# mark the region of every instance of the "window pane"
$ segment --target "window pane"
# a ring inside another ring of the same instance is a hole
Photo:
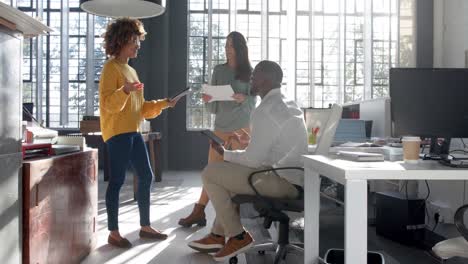
[[[268,7],[270,12],[280,12],[281,6],[281,0],[269,0],[268,3]]]
[[[253,65],[257,63],[261,60],[261,38],[259,37],[248,37],[247,43],[249,51],[249,58],[251,61],[251,62]]]
[[[339,11],[340,0],[327,0],[325,5],[324,6],[324,13],[338,13]]]
[[[263,0],[250,0],[248,1],[249,5],[249,11],[260,11],[261,9],[261,1]]]
[[[252,66],[256,65],[262,58],[278,62],[282,68],[284,75],[283,92],[288,96],[295,96],[300,106],[328,107],[330,103],[363,100],[365,87],[371,86],[372,97],[388,96],[388,71],[390,67],[414,61],[413,53],[414,45],[413,28],[414,0],[297,0],[297,39],[291,39],[287,26],[287,11],[289,0],[269,0],[267,14],[260,13],[262,0],[236,0],[237,14],[232,13],[227,3],[220,0],[213,0],[213,29],[207,29],[208,11],[196,7],[204,4],[199,0],[191,0],[190,7],[189,57],[188,62],[189,68],[188,81],[195,87],[207,81],[208,55],[213,65],[224,61],[224,38],[229,33],[228,25],[240,32],[246,37]],[[200,100],[199,94],[195,93],[189,101],[187,108],[187,125],[189,129],[211,125],[211,115],[207,113]],[[287,68],[290,63],[296,63],[296,84],[286,84],[289,73]],[[296,45],[297,56],[296,61],[292,61],[289,55],[290,45]],[[310,15],[308,11],[314,12],[313,35],[310,40]],[[207,43],[210,32],[212,36],[213,54],[208,54]],[[372,35],[365,37],[364,26],[372,22]],[[372,14],[364,13],[366,1],[372,1]],[[262,15],[268,20],[268,28],[262,28]],[[268,39],[262,41],[262,30],[267,32]],[[365,83],[367,73],[372,76],[370,84]],[[370,45],[363,40],[371,36]],[[371,58],[364,59],[366,54],[372,54]],[[310,55],[313,51],[313,63]],[[261,48],[268,48],[263,53]],[[344,14],[340,14],[340,10],[344,10]],[[313,86],[314,98],[311,91]],[[311,77],[314,82],[311,86]]]
[[[207,15],[205,14],[190,14],[190,23],[189,27],[190,31],[189,34],[192,36],[206,36],[208,35],[207,28],[208,22]]]
[[[347,0],[349,1],[345,1],[345,3],[344,3],[346,7],[345,8],[347,14],[352,14],[356,12],[356,1],[354,0]]]
[[[79,8],[80,3],[79,2],[81,1],[77,0],[69,0],[69,7],[72,8]]]
[[[229,15],[227,14],[215,14],[213,15],[212,28],[212,32],[213,36],[217,37],[219,36],[224,37],[228,35],[229,33]]]
[[[60,74],[62,53],[67,52],[69,57],[67,64],[69,71],[69,123],[64,127],[73,127],[77,128],[82,117],[85,112],[86,102],[85,96],[86,92],[86,52],[87,14],[76,9],[79,7],[79,0],[71,0],[68,2],[70,9],[68,16],[69,46],[66,50],[62,50],[60,37],[61,31],[61,0],[43,0],[43,21],[48,21],[49,26],[55,30],[50,33],[49,37],[43,37],[42,64],[43,84],[42,82],[43,92],[42,119],[47,121],[50,127],[60,127],[60,108],[62,92]],[[36,80],[36,44],[37,38],[25,39],[23,51],[23,100],[26,102],[34,102],[35,98],[37,81]],[[94,49],[96,77],[95,80],[99,81],[99,76],[105,57],[104,53],[101,47],[102,39],[99,35],[103,32],[109,19],[105,18],[96,17],[95,21],[96,29],[95,45]],[[28,14],[35,16],[36,0],[31,1],[27,0],[19,0],[18,7],[24,12],[23,8],[29,8]],[[98,105],[97,92],[94,101],[94,112]],[[95,87],[90,88],[98,92]],[[49,94],[49,98],[45,97]]]
[[[309,68],[310,64],[309,57],[309,41],[307,40],[298,40],[297,45],[297,52],[298,56],[296,65],[297,75],[296,82],[299,84],[306,84],[310,83],[309,74]]]
[[[372,8],[374,13],[388,13],[390,9],[390,1],[388,0],[373,0],[372,3]]]
[[[236,4],[237,6],[236,5],[237,10],[247,10],[247,0],[236,0]]]
[[[213,4],[213,9],[222,9],[226,10],[229,9],[229,0],[212,0]]]
[[[310,86],[306,85],[298,85],[296,86],[297,92],[297,102],[300,108],[301,107],[309,107],[310,105],[309,99],[311,95],[310,94]]]
[[[309,20],[309,16],[297,16],[297,24],[302,26],[297,27],[297,38],[301,39],[302,38],[309,38],[309,24],[310,26]]]
[[[49,0],[49,5],[51,9],[61,9],[61,0]],[[47,6],[45,2],[47,1],[44,1],[43,7],[46,8]]]
[[[310,6],[311,2],[310,0],[297,0],[297,10],[302,11],[308,11],[310,10]],[[282,0],[284,1],[286,0]]]
[[[20,7],[27,8],[32,8],[32,2],[34,1],[30,0],[17,0],[17,5],[20,9]]]
[[[190,10],[199,11],[200,11],[204,10],[204,0],[191,0],[193,1],[189,1],[189,6]]]

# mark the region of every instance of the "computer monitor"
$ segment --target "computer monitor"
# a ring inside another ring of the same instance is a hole
[[[392,68],[390,71],[390,87],[391,107],[392,135],[395,137],[400,137],[408,135],[435,138],[446,138],[448,143],[451,138],[464,138],[468,137],[468,69],[456,68]],[[448,145],[445,148],[442,152],[448,152]]]
[[[369,129],[366,127],[370,121],[370,127],[372,121],[361,120],[357,119],[340,119],[338,126],[336,130],[334,140],[334,144],[339,144],[349,142],[365,142],[369,140],[370,136],[367,132],[370,134],[371,127]]]

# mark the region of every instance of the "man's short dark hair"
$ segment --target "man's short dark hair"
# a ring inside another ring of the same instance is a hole
[[[256,67],[257,70],[263,73],[266,78],[272,82],[273,86],[273,88],[279,88],[281,85],[283,77],[283,72],[281,68],[277,63],[272,61],[265,60],[260,62],[259,62]]]

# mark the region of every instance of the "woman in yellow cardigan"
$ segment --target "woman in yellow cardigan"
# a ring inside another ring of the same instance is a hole
[[[151,168],[146,147],[139,131],[139,125],[143,119],[149,119],[157,117],[165,108],[174,107],[177,102],[166,99],[161,100],[145,101],[143,94],[144,84],[140,83],[136,71],[128,63],[129,58],[136,58],[140,45],[140,41],[144,39],[146,33],[141,22],[135,19],[123,18],[114,21],[109,24],[104,35],[104,45],[106,53],[110,58],[105,64],[102,71],[99,87],[100,123],[103,139],[107,146],[110,160],[110,178],[106,193],[106,204],[109,234],[108,243],[121,248],[128,248],[132,246],[128,240],[120,235],[118,225],[119,193],[125,179],[126,170],[130,164],[136,169],[138,180],[138,191],[137,196],[141,228],[139,237],[165,240],[168,236],[150,227],[150,191],[153,174]]]

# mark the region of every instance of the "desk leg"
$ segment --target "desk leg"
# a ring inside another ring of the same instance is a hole
[[[345,191],[345,263],[348,264],[356,263],[363,264],[367,264],[367,205],[367,181],[363,180],[346,180]]]
[[[319,223],[320,201],[320,175],[314,171],[306,167],[305,173],[305,177],[304,188],[305,188],[304,195],[305,226],[304,235],[304,264],[319,264]]]

